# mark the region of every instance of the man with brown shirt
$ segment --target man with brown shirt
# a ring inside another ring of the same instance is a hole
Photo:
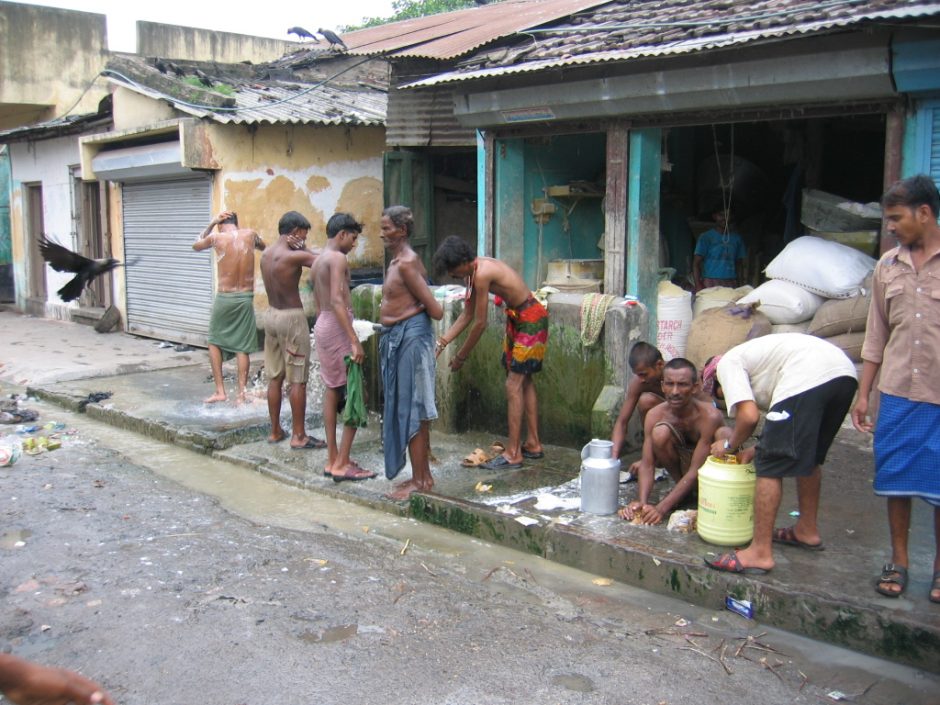
[[[940,421],[940,284],[940,195],[931,177],[920,175],[897,182],[882,196],[883,214],[886,230],[898,240],[898,246],[884,254],[876,266],[872,287],[872,298],[862,352],[863,366],[857,401],[852,413],[853,424],[859,431],[870,432],[874,427],[875,494],[886,497],[892,555],[876,582],[875,591],[894,599],[902,594],[907,586],[909,565],[908,542],[913,496],[922,498],[934,508],[936,551],[928,600],[940,604],[940,446],[937,431]],[[880,402],[876,426],[868,417],[870,391],[880,370]]]
[[[317,254],[305,248],[306,236],[311,226],[308,220],[297,211],[289,211],[282,216],[278,224],[279,238],[261,257],[261,271],[270,306],[265,316],[265,367],[268,378],[267,399],[272,431],[268,439],[272,444],[281,441],[285,436],[280,421],[283,382],[288,382],[292,424],[290,447],[299,450],[325,447],[325,442],[308,435],[305,430],[306,386],[309,370],[310,346],[310,331],[300,298],[298,286],[302,268],[314,266]]]
[[[216,254],[217,276],[218,284],[209,326],[208,344],[211,368],[215,385],[215,393],[204,400],[207,403],[223,402],[227,398],[222,375],[223,359],[237,358],[237,402],[247,401],[245,394],[249,367],[249,354],[257,349],[257,332],[253,305],[255,250],[264,251],[265,244],[253,229],[239,229],[237,213],[225,210],[212,220],[192,247],[195,252],[213,248]],[[212,232],[217,225],[217,232]]]

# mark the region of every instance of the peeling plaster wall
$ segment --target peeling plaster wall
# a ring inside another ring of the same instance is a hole
[[[214,181],[213,212],[236,210],[241,226],[254,228],[269,245],[278,238],[277,223],[284,211],[295,210],[306,216],[312,225],[307,246],[322,247],[326,242],[325,223],[333,213],[343,211],[350,213],[364,224],[363,234],[349,257],[351,267],[382,267],[385,254],[379,236],[379,223],[383,206],[383,156],[385,135],[383,127],[285,126],[262,126],[255,129],[232,125],[211,125],[207,131],[212,156],[220,166]],[[256,268],[256,307],[263,310],[268,306],[259,272]],[[302,297],[308,313],[313,314],[309,285],[304,277],[301,284]]]
[[[42,141],[10,144],[13,191],[12,210],[12,244],[17,306],[23,309],[28,288],[26,277],[26,230],[24,217],[23,184],[40,184],[42,189],[43,221],[46,235],[70,249],[77,249],[72,217],[73,208],[70,166],[79,164],[78,142],[74,135]],[[46,315],[68,319],[67,309],[78,305],[74,302],[67,304],[61,302],[55,292],[72,278],[72,274],[56,272],[46,264]]]

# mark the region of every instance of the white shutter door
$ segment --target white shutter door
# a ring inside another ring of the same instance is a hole
[[[129,261],[140,259],[126,269],[127,321],[129,332],[170,341],[205,346],[213,296],[212,277],[212,257],[210,253],[192,251],[192,244],[211,219],[211,195],[209,179],[201,178],[188,180],[124,183],[123,189],[123,214],[125,257]]]

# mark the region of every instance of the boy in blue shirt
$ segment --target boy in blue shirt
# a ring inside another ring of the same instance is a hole
[[[710,287],[718,286],[737,287],[742,279],[742,265],[746,255],[746,250],[741,236],[730,230],[728,219],[723,211],[717,210],[712,215],[717,227],[704,232],[697,241],[693,259],[693,275],[696,291]]]

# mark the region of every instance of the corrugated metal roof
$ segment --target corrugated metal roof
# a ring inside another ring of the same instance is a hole
[[[10,143],[33,139],[51,138],[61,136],[75,134],[101,127],[108,127],[111,122],[111,110],[110,101],[106,99],[102,104],[102,108],[98,112],[84,114],[64,116],[47,121],[0,131],[0,142]]]
[[[605,0],[505,0],[481,6],[391,23],[348,33],[342,36],[350,54],[363,55],[381,55],[391,58],[425,58],[444,60],[460,57],[486,44],[602,4]]]
[[[178,110],[187,114],[225,124],[285,123],[331,125],[385,125],[387,105],[387,88],[375,86],[371,81],[363,85],[347,80],[307,79],[299,74],[293,78],[244,77],[236,74],[214,72],[209,76],[232,89],[233,107],[220,107],[189,102],[145,83],[147,73],[152,72],[155,79],[159,72],[143,59],[137,59],[137,78],[131,78],[110,65],[105,74],[110,80],[149,97],[166,101]],[[165,80],[180,80],[161,75],[160,83],[166,86]],[[265,71],[261,66],[256,72]]]
[[[572,66],[690,53],[800,35],[818,34],[887,21],[903,21],[940,14],[940,2],[918,2],[909,0],[755,0],[744,6],[732,0],[618,0],[573,15],[569,21],[526,33],[507,45],[485,49],[464,60],[458,69],[409,84],[409,88]]]

